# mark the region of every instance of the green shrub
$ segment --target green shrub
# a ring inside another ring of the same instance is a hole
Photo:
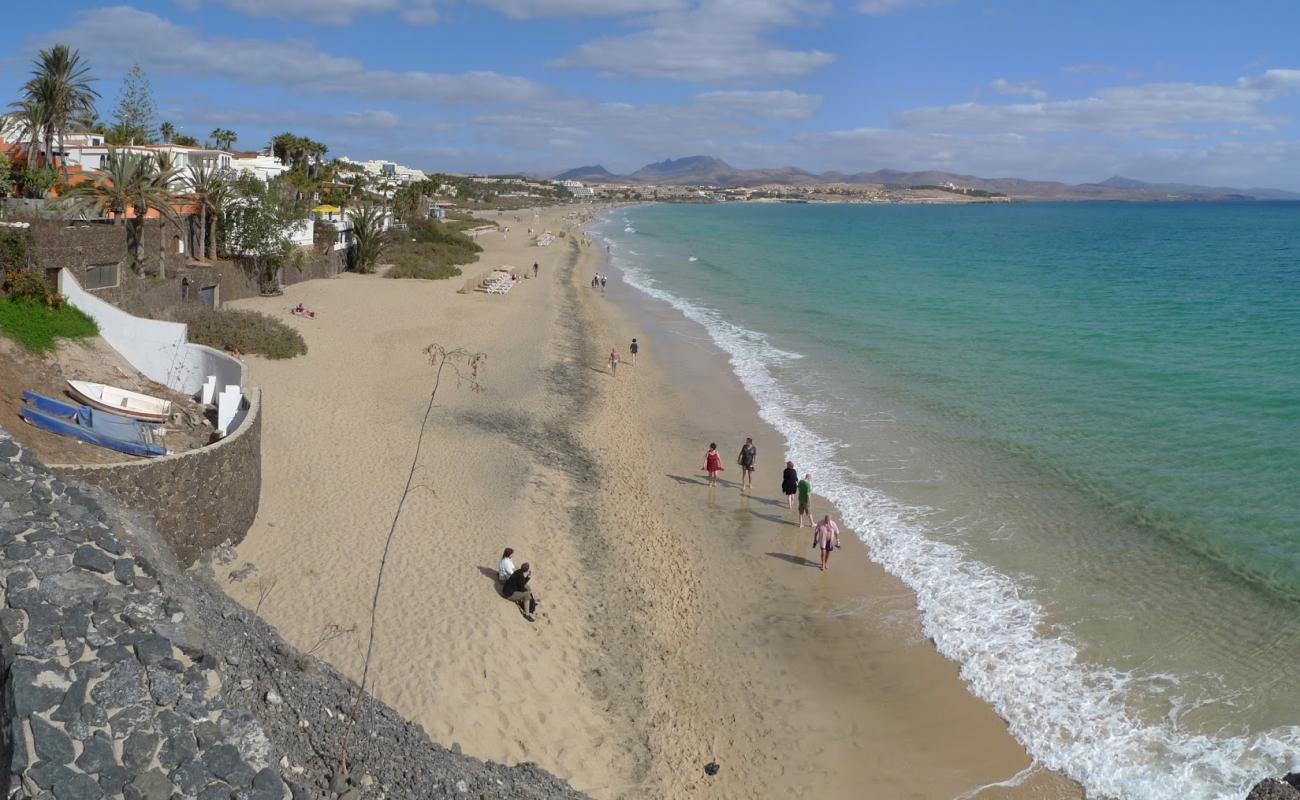
[[[18,181],[23,197],[39,199],[43,198],[59,182],[59,174],[54,168],[46,166],[29,166],[19,174]]]
[[[380,260],[395,265],[385,276],[391,278],[445,279],[463,274],[457,265],[475,262],[482,249],[477,243],[467,236],[435,221],[428,221],[417,224],[406,230],[394,230]]]
[[[0,278],[0,289],[6,297],[16,300],[25,300],[53,309],[60,307],[63,303],[63,298],[51,288],[45,279],[34,270],[19,268],[6,268]]]
[[[462,270],[458,267],[450,265],[441,265],[424,262],[422,263],[395,263],[391,270],[384,276],[388,278],[407,278],[431,280],[452,278],[462,274]]]
[[[306,343],[298,332],[280,321],[260,312],[241,309],[205,309],[185,314],[180,321],[188,324],[188,337],[190,341],[222,350],[236,350],[244,354],[259,354],[271,359],[283,359],[305,354],[307,349]]]
[[[0,297],[0,332],[17,341],[30,351],[40,353],[54,350],[59,338],[72,339],[94,337],[99,332],[94,320],[75,307],[68,305],[53,308],[28,298]]]
[[[31,246],[31,235],[30,230],[7,228],[0,230],[0,268],[5,270],[29,267]]]

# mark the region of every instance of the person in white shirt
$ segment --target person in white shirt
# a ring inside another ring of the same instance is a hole
[[[816,525],[813,546],[820,550],[821,562],[821,570],[826,571],[831,551],[839,547],[839,528],[829,515],[825,515],[821,521]]]
[[[514,553],[513,548],[507,547],[504,551],[498,566],[498,581],[504,584],[516,570],[511,557]]]

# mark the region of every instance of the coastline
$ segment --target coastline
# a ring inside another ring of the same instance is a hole
[[[735,379],[698,360],[688,369],[659,340],[614,378],[604,373],[606,347],[642,334],[642,309],[621,307],[585,287],[598,255],[567,237],[545,252],[516,242],[487,236],[478,268],[540,260],[542,281],[523,281],[506,298],[455,294],[460,282],[393,281],[354,275],[290,287],[286,297],[237,303],[269,312],[300,300],[319,311],[316,321],[293,320],[309,340],[310,356],[290,362],[248,361],[267,399],[264,490],[259,518],[222,578],[236,599],[261,611],[290,641],[357,677],[377,557],[410,454],[431,377],[419,349],[432,341],[488,353],[483,393],[443,387],[430,424],[435,452],[426,453],[386,574],[372,675],[375,694],[424,727],[437,742],[505,763],[533,761],[597,797],[684,796],[977,797],[979,788],[1024,775],[1030,761],[991,709],[968,693],[957,672],[920,633],[914,595],[870,560],[864,546],[848,531],[827,575],[808,568],[806,532],[787,524],[783,498],[774,498],[782,444]],[[733,486],[705,490],[696,466],[710,437],[725,450],[752,434],[761,451],[755,498],[743,499]],[[494,592],[485,576],[507,543],[534,564],[545,613],[532,626]],[[1038,770],[1022,786],[1037,785],[1065,781]],[[359,631],[318,642],[330,625]],[[558,228],[564,208],[541,211]],[[389,414],[367,418],[363,410],[377,403]],[[709,760],[722,766],[712,779],[702,771]]]

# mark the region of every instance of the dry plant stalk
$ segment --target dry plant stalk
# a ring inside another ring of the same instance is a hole
[[[336,623],[329,623],[323,627],[320,635],[311,648],[306,651],[308,655],[313,655],[324,645],[335,640],[356,632],[357,626],[355,623],[345,628]]]
[[[378,608],[388,556],[406,500],[414,487],[414,477],[418,468],[421,451],[429,420],[444,371],[449,368],[457,380],[457,386],[468,383],[472,392],[482,392],[483,388],[478,379],[486,360],[486,354],[461,348],[449,349],[439,343],[432,343],[423,350],[434,370],[434,379],[425,413],[422,420],[406,483],[394,514],[382,553],[372,598],[367,645],[362,677],[342,740],[339,758],[340,774],[349,772],[348,751],[351,734],[359,715],[367,692],[368,678],[372,662]]]

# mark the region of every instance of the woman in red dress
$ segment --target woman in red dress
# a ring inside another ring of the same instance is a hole
[[[716,443],[710,443],[708,451],[706,455],[706,462],[703,468],[708,474],[708,486],[712,487],[716,486],[718,472],[724,471]]]

